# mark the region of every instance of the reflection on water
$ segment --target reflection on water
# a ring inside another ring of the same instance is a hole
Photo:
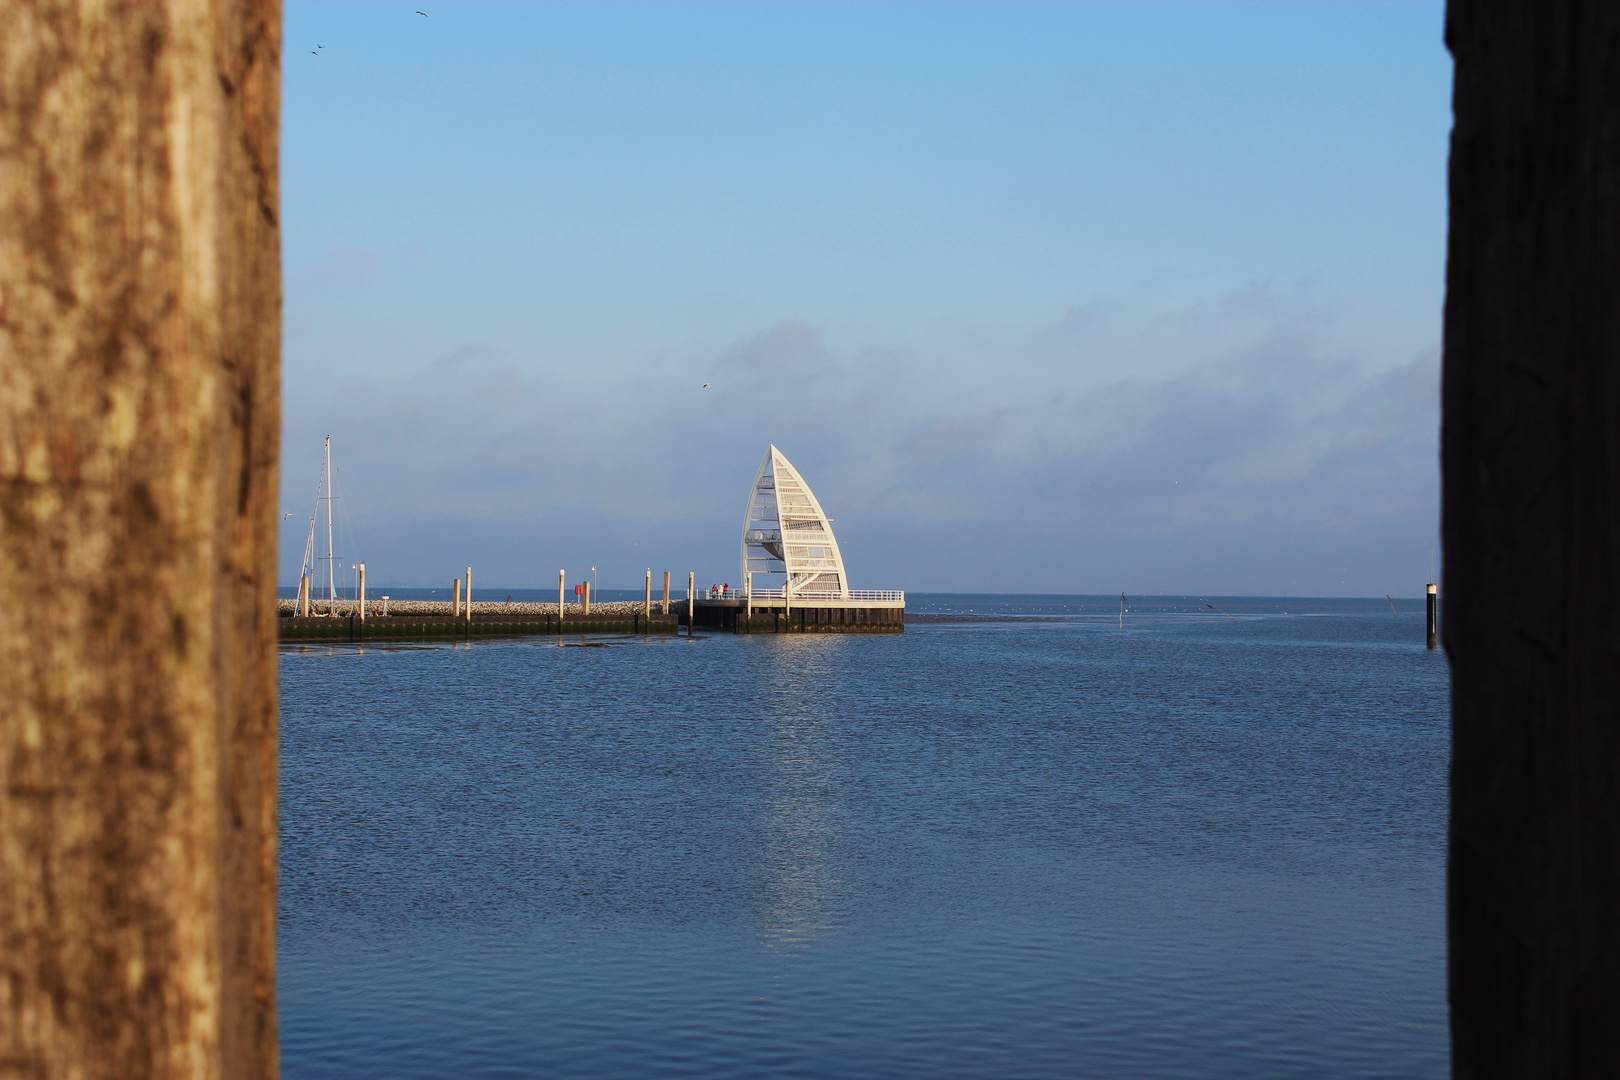
[[[762,927],[764,938],[786,948],[806,945],[829,925],[828,906],[840,887],[832,856],[831,841],[839,816],[828,768],[817,754],[828,749],[817,745],[814,732],[804,722],[779,722],[766,729],[772,768],[766,791],[766,838],[764,849],[768,900]]]
[[[767,900],[762,915],[761,938],[781,950],[805,947],[830,926],[830,906],[842,888],[835,860],[834,839],[842,812],[837,784],[840,744],[828,737],[808,706],[829,682],[847,677],[841,669],[845,654],[836,638],[798,636],[762,640],[762,673],[777,707],[760,722],[765,765],[763,869]]]
[[[369,651],[375,653],[426,651],[448,647],[448,643],[442,645],[405,642],[373,642],[369,643],[288,643],[280,646],[281,653],[303,656],[319,655],[324,656],[352,655],[357,656],[365,655]]]

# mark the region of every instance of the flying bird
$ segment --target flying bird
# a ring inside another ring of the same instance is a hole
[[[423,16],[423,17],[427,17],[425,12],[418,10],[417,9],[416,13]]]
[[[292,512],[287,512],[284,516],[284,521],[292,516]]]
[[[705,383],[704,383],[702,388],[709,388],[711,384]]]

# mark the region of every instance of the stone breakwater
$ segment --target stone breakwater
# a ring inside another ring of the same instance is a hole
[[[471,608],[475,617],[494,615],[511,616],[556,616],[558,609],[556,602],[474,601]],[[389,616],[449,616],[454,614],[452,601],[389,600],[387,605]],[[629,617],[644,611],[644,601],[607,601],[590,604],[591,619],[620,616]],[[290,599],[279,599],[278,613],[282,618],[297,615],[297,601]],[[381,616],[384,601],[369,597],[365,602],[366,618]],[[357,602],[340,600],[335,603],[339,616],[357,613]],[[327,615],[331,606],[328,600],[311,600],[311,614]],[[581,604],[569,603],[564,608],[565,618],[582,618]],[[686,600],[670,600],[670,614],[685,613]],[[657,617],[661,612],[661,601],[654,600],[651,613]],[[467,614],[463,604],[462,615]]]
[[[678,612],[644,614],[643,606],[632,602],[593,604],[588,616],[571,604],[560,621],[554,603],[475,602],[472,617],[454,615],[449,602],[421,601],[390,602],[388,617],[380,616],[381,600],[366,603],[366,619],[359,618],[354,603],[337,602],[336,618],[325,615],[326,601],[316,604],[313,617],[296,616],[292,600],[279,602],[278,635],[282,641],[344,641],[352,643],[417,639],[539,635],[648,634],[676,633],[681,622]]]

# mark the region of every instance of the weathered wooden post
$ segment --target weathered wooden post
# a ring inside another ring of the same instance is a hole
[[[689,635],[690,637],[694,624],[695,600],[695,572],[689,572],[688,592],[688,617]]]
[[[647,568],[646,575],[645,597],[644,604],[644,619],[650,617],[651,584],[651,575],[650,568]]]
[[[565,570],[559,568],[559,604],[558,619],[560,628],[563,621],[565,610]]]
[[[671,572],[667,570],[663,572],[662,595],[662,614],[666,615],[669,613]]]
[[[591,583],[587,578],[582,584],[582,617],[588,617],[590,608],[590,591]]]
[[[275,924],[277,751],[276,550],[280,415],[279,6],[271,1],[218,4],[157,0],[108,8],[62,0],[0,2],[0,686],[0,1075],[85,1080],[272,1080],[277,1074]]]
[[[465,618],[470,629],[473,619],[473,613],[472,590],[471,585],[472,575],[471,566],[465,567],[465,573],[466,587],[465,585],[466,613]]]
[[[366,571],[364,563],[360,563],[358,567],[357,586],[357,593],[359,605],[359,621],[363,624],[365,620],[365,577]]]
[[[746,612],[747,616],[751,621],[752,611],[752,590],[751,585],[752,575],[752,571],[745,571],[745,592]]]
[[[300,579],[298,599],[295,609],[301,617],[309,617],[309,575],[301,575]]]
[[[453,580],[452,596],[453,612],[452,611],[453,618],[460,619],[462,610],[461,599],[462,581],[458,578]]]
[[[1433,650],[1438,648],[1437,604],[1437,585],[1429,582],[1426,587],[1426,644],[1428,649]]]
[[[1565,1078],[1620,1075],[1620,723],[1620,456],[1620,183],[1617,105],[1620,101],[1620,5],[1600,0],[1451,0],[1444,29],[1454,63],[1441,435],[1444,625],[1439,628],[1451,670],[1452,700],[1447,875],[1448,990],[1453,1076]]]

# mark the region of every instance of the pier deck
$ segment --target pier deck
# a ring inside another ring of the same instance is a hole
[[[755,596],[750,615],[747,599],[741,598],[693,601],[693,621],[698,628],[724,629],[737,633],[869,633],[902,632],[904,628],[904,600],[858,600],[838,598],[794,599],[787,603],[780,598],[763,598]],[[683,626],[686,621],[685,603],[681,602],[680,616]]]
[[[449,605],[416,603],[431,612],[381,615],[371,601],[364,622],[350,610],[335,615],[295,616],[288,601],[277,623],[280,641],[347,642],[419,640],[457,640],[475,637],[594,634],[674,634],[683,627],[743,633],[870,633],[901,632],[904,628],[904,599],[879,600],[831,597],[784,599],[755,595],[750,616],[745,597],[693,600],[689,627],[687,599],[671,600],[669,614],[662,614],[657,603],[649,616],[637,605],[618,602],[587,615],[570,610],[559,624],[555,605],[503,604],[504,611],[477,612],[470,618],[430,610]],[[524,610],[549,606],[552,610]]]

